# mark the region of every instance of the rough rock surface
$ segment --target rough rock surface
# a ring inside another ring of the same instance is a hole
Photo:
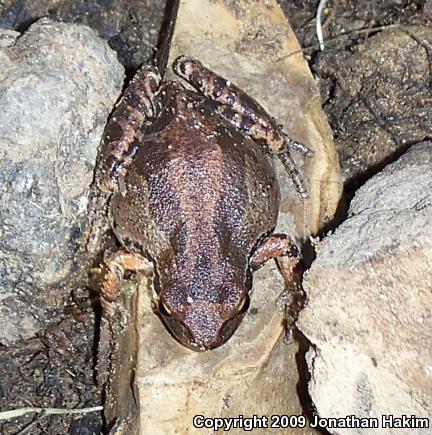
[[[66,284],[79,273],[79,260],[75,258],[78,248],[78,242],[86,223],[88,190],[93,178],[93,170],[99,142],[107,117],[122,87],[123,71],[113,51],[89,28],[79,25],[70,25],[42,20],[30,27],[28,31],[14,42],[10,30],[0,40],[0,77],[0,344],[8,344],[34,334],[56,309],[61,307],[68,292]]]
[[[153,59],[161,25],[164,15],[166,0],[106,0],[33,0],[29,1],[17,0],[1,0],[0,5],[0,28],[22,31],[27,28],[29,24],[34,22],[43,17],[54,17],[58,20],[69,23],[80,23],[90,27],[96,31],[102,38],[106,40],[112,49],[116,51],[121,63],[128,69],[135,70],[141,63],[148,63]]]
[[[309,298],[308,305],[302,314],[298,326],[315,347],[308,353],[308,363],[311,374],[309,391],[320,417],[344,417],[350,415],[361,417],[377,417],[381,423],[381,415],[432,417],[432,235],[432,142],[424,142],[413,147],[404,155],[366,183],[357,193],[351,204],[348,219],[325,241],[305,279],[304,286]],[[430,429],[389,429],[382,426],[377,433],[375,429],[331,429],[330,433],[345,434],[423,434],[430,433]]]

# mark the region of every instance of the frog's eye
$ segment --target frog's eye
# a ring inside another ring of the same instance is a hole
[[[179,342],[192,349],[197,350],[196,346],[193,344],[195,343],[194,338],[191,333],[189,329],[184,325],[182,321],[173,317],[164,315],[166,316],[162,316],[162,320],[169,331],[170,331],[174,338],[178,340]]]
[[[239,305],[237,309],[239,313],[245,313],[248,309],[250,305],[250,297],[246,295],[242,300]]]
[[[161,315],[165,317],[169,317],[173,314],[172,313],[170,309],[164,302],[160,300],[158,306],[158,310]]]
[[[230,338],[233,334],[237,328],[242,318],[242,316],[235,316],[235,317],[224,322],[221,329],[220,334],[222,341],[223,342],[224,342]]]

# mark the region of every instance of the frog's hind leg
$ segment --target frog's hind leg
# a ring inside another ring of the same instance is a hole
[[[235,85],[205,67],[198,61],[190,57],[180,56],[174,63],[173,67],[176,74],[188,81],[192,86],[204,95],[222,104],[219,109],[220,114],[234,126],[260,143],[264,142],[272,153],[276,154],[284,165],[293,181],[300,196],[304,198],[308,196],[304,182],[290,154],[290,148],[300,152],[310,157],[314,154],[309,148],[288,138],[281,128],[262,106]]]
[[[99,247],[109,226],[108,217],[105,211],[111,194],[119,189],[121,177],[124,177],[140,143],[143,123],[155,117],[157,110],[156,103],[160,87],[161,78],[157,70],[152,67],[143,67],[138,71],[115,108],[104,131],[95,177],[97,189],[92,192],[89,208],[91,215],[89,219],[87,238],[85,246],[89,252],[95,252]]]
[[[99,172],[97,179],[100,189],[106,192],[118,190],[119,178],[125,175],[139,145],[142,133],[141,127],[145,121],[154,119],[158,110],[156,106],[157,97],[160,88],[161,78],[155,67],[142,67],[137,73],[126,90],[123,96],[115,108],[108,123],[104,133],[100,157]]]
[[[306,295],[301,285],[302,269],[302,261],[298,249],[292,240],[287,236],[283,234],[270,234],[257,249],[250,260],[250,265],[253,270],[257,270],[267,261],[272,258],[276,260],[285,282],[285,289],[279,297],[277,301],[277,308],[282,311],[285,317],[287,329],[287,337],[291,335],[294,326],[300,312],[304,306],[306,301]]]

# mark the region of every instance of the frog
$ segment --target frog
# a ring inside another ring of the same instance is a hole
[[[98,188],[109,196],[108,221],[122,248],[106,255],[100,267],[100,292],[105,312],[109,313],[118,296],[126,272],[149,273],[148,260],[153,265],[154,281],[153,302],[154,310],[174,338],[181,344],[194,351],[205,351],[215,349],[224,344],[234,334],[249,308],[253,287],[253,274],[270,259],[275,259],[285,281],[285,290],[282,299],[288,331],[292,330],[306,299],[299,281],[299,270],[302,260],[295,242],[287,235],[274,233],[280,205],[280,190],[273,159],[278,158],[286,169],[302,201],[308,197],[305,183],[291,155],[292,149],[309,157],[314,154],[308,147],[291,139],[259,103],[233,83],[205,66],[193,57],[182,55],[175,60],[172,66],[176,75],[188,83],[188,88],[178,80],[164,81],[155,66],[144,66],[137,72],[114,110],[105,130],[99,159]]]

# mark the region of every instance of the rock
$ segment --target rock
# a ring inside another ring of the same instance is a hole
[[[138,293],[138,302],[125,300],[124,305],[128,314],[127,327],[119,333],[104,407],[106,422],[124,421],[124,426],[115,433],[141,434],[156,433],[204,433],[201,429],[192,426],[193,416],[200,414],[210,417],[267,416],[274,414],[300,415],[303,411],[298,394],[300,380],[296,360],[300,343],[284,344],[282,318],[275,308],[275,301],[283,289],[283,279],[272,260],[254,275],[254,290],[250,307],[239,328],[226,344],[209,352],[198,353],[181,346],[171,337],[153,311],[147,294],[151,293],[151,282],[143,282]],[[309,191],[309,198],[306,202],[300,201],[285,170],[280,171],[282,202],[277,231],[285,232],[301,240],[319,231],[332,219],[339,201],[342,187],[338,162],[329,128],[320,104],[318,89],[303,57],[294,34],[276,1],[185,0],[180,2],[168,54],[167,79],[174,78],[170,64],[180,54],[191,55],[242,88],[268,110],[284,127],[288,135],[314,148],[314,158],[306,159],[303,169]],[[287,434],[299,432],[297,428],[271,428],[269,423],[268,431]],[[303,434],[317,433],[306,425]],[[229,433],[244,433],[243,429],[236,428]],[[295,154],[300,164],[303,159]],[[205,433],[214,432],[206,428]]]
[[[123,84],[123,72],[114,52],[88,27],[52,22],[44,18],[31,26],[28,31],[15,41],[10,30],[0,35],[0,86],[0,151],[1,155],[0,170],[1,201],[0,228],[0,344],[10,344],[18,339],[32,336],[62,305],[69,292],[67,284],[75,280],[81,272],[80,256],[76,256],[80,238],[86,225],[88,196],[99,142],[107,118]]]
[[[43,17],[54,17],[60,21],[70,23],[81,23],[95,30],[100,37],[107,41],[111,48],[115,50],[122,64],[128,69],[133,70],[143,63],[150,63],[153,58],[158,39],[159,33],[164,16],[166,1],[160,0],[143,1],[139,0],[113,0],[35,0],[31,1],[13,0],[8,0],[0,2],[0,29],[25,29],[32,23]]]
[[[350,415],[379,418],[379,434],[424,434],[424,430],[412,428],[405,430],[381,427],[381,415],[432,417],[432,291],[432,142],[425,142],[414,146],[404,155],[366,183],[357,193],[351,204],[348,218],[324,243],[305,278],[304,285],[310,301],[301,316],[298,326],[314,346],[307,358],[311,377],[309,392],[320,417],[344,417]],[[334,434],[368,434],[377,429],[329,429]]]

